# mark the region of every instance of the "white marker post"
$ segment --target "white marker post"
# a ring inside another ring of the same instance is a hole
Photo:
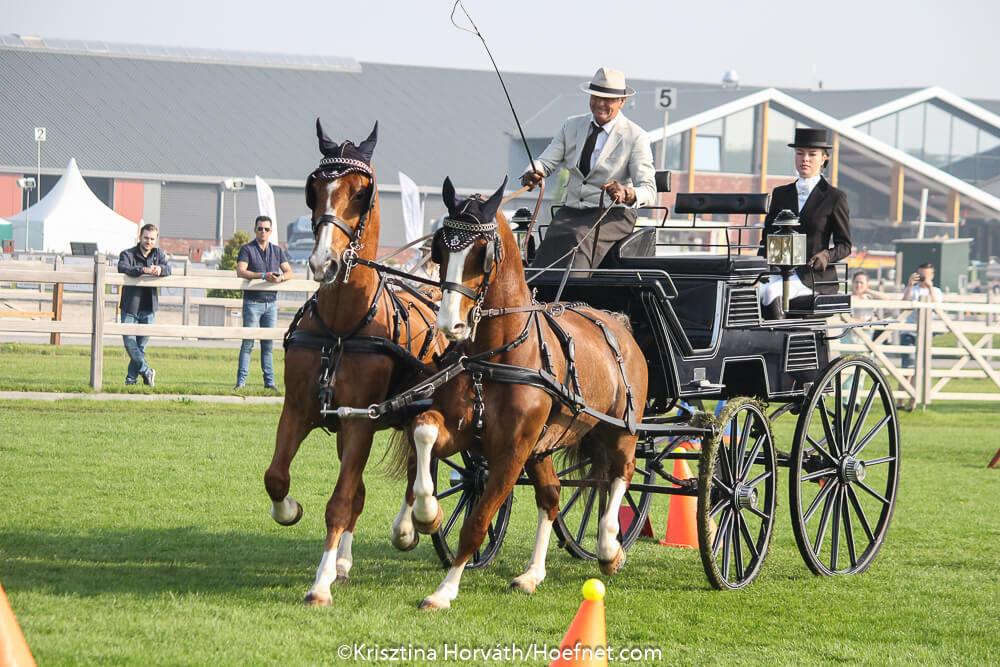
[[[37,165],[36,174],[37,180],[36,203],[39,201],[41,188],[40,171],[40,146],[42,142],[46,141],[46,127],[34,127],[34,135],[37,146]]]

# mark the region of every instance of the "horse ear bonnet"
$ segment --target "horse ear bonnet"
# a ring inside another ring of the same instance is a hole
[[[316,127],[319,149],[323,156],[324,160],[331,158],[341,158],[362,162],[370,168],[371,160],[377,142],[378,128],[378,122],[376,121],[370,135],[357,147],[349,140],[339,145],[328,137],[323,129],[319,118],[316,119]],[[307,207],[311,210],[316,206],[316,200],[313,184],[319,174],[329,178],[349,172],[333,167],[325,167],[322,161],[320,167],[310,174],[305,185],[305,197]],[[374,189],[371,197],[374,198]]]
[[[497,231],[496,214],[502,201],[502,197],[507,181],[506,177],[498,190],[488,200],[484,200],[479,194],[457,203],[455,189],[450,179],[446,177],[442,191],[442,197],[448,213],[443,226],[436,236],[432,249],[432,259],[439,264],[444,249],[454,252],[464,249],[481,237],[487,242],[483,262],[483,272],[488,275],[502,258],[502,248]]]

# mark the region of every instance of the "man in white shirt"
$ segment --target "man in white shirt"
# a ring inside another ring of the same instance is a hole
[[[626,99],[635,94],[635,90],[627,86],[623,72],[602,67],[598,69],[591,81],[580,86],[590,97],[590,113],[568,118],[545,150],[521,176],[521,184],[532,187],[564,165],[569,175],[561,206],[555,214],[533,263],[534,267],[567,267],[572,256],[572,268],[597,267],[612,244],[632,231],[637,217],[635,209],[655,203],[656,191],[652,154],[646,132],[620,112]],[[607,214],[598,227],[594,227],[601,215],[601,195],[603,191],[605,206],[617,203]]]
[[[903,299],[918,302],[926,300],[939,303],[942,299],[941,289],[933,285],[935,270],[933,264],[928,262],[920,265],[915,273],[910,275],[907,285],[904,290]],[[909,373],[904,372],[904,377],[909,381],[913,378],[914,354],[904,352],[901,356],[901,368],[909,371]],[[916,341],[916,331],[902,331],[900,335],[900,346],[914,346]],[[909,325],[916,326],[918,317],[918,309],[913,309],[904,321]],[[913,410],[914,402],[912,398],[903,405],[897,406],[907,410]]]

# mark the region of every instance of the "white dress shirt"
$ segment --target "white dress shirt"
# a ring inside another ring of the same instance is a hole
[[[615,117],[602,126],[595,140],[594,150],[591,154],[589,168],[593,169],[600,155],[601,151],[606,143],[615,124],[621,114],[616,114]],[[596,125],[596,120],[592,116],[590,121]]]
[[[821,175],[816,176],[808,179],[800,178],[796,181],[796,186],[798,198],[798,211],[801,212],[809,196],[821,177]]]

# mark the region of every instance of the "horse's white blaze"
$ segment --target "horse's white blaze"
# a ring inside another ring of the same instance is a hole
[[[338,578],[347,579],[353,563],[352,553],[353,533],[349,531],[343,532],[337,549],[336,572]]]
[[[515,584],[526,584],[531,588],[542,582],[546,576],[545,562],[552,528],[552,521],[548,519],[548,511],[539,507],[536,537],[532,554],[526,572],[514,579]]]
[[[272,503],[270,514],[275,521],[279,523],[286,524],[294,519],[298,511],[298,507],[296,501],[288,495],[285,499],[277,503]]]
[[[416,535],[412,519],[413,505],[408,504],[404,497],[401,508],[399,512],[392,523],[391,536],[391,541],[397,548],[404,549],[411,545]]]
[[[617,540],[617,534],[619,530],[619,508],[624,497],[627,487],[625,480],[620,476],[611,481],[610,488],[611,492],[607,508],[600,520],[597,548],[597,555],[600,560],[609,561],[616,557],[620,546]]]
[[[466,562],[450,568],[444,579],[432,595],[428,596],[424,601],[425,604],[430,603],[437,607],[450,608],[450,602],[457,598],[461,579],[463,573],[465,568]]]
[[[447,335],[463,340],[469,335],[468,327],[456,332],[456,324],[465,326],[465,320],[461,317],[460,308],[464,296],[457,292],[449,289],[443,289],[437,321],[437,328]],[[460,251],[450,253],[445,279],[447,281],[461,284],[465,260],[473,245],[471,245]]]
[[[333,225],[325,224],[320,227],[320,234],[314,252],[309,259],[309,264],[313,269],[314,280],[320,281],[324,277],[326,266],[331,260],[331,245],[333,230]],[[330,204],[332,195],[340,186],[340,179],[323,183],[322,208],[319,212],[319,216],[326,215],[336,215]]]
[[[423,424],[414,429],[413,438],[417,460],[417,467],[413,490],[415,497],[413,513],[419,521],[426,522],[432,521],[436,518],[438,505],[437,501],[433,494],[434,486],[430,471],[431,452],[438,436],[438,427],[427,424]]]

